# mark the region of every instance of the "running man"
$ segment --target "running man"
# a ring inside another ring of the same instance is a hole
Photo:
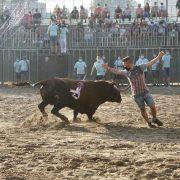
[[[145,83],[144,69],[149,68],[163,57],[165,53],[162,50],[157,57],[150,61],[146,64],[143,64],[136,66],[133,64],[133,61],[129,56],[124,58],[123,61],[125,69],[126,70],[118,70],[114,68],[110,68],[107,63],[102,66],[107,69],[110,72],[115,74],[119,74],[124,76],[127,77],[130,83],[131,87],[132,94],[134,98],[134,99],[138,106],[144,119],[148,123],[149,127],[153,128],[157,127],[153,124],[157,124],[159,126],[163,126],[163,124],[159,119],[158,121],[156,107],[152,96],[149,92],[149,91]],[[152,120],[150,120],[146,111],[145,104],[145,103],[150,107],[151,113],[153,117]]]

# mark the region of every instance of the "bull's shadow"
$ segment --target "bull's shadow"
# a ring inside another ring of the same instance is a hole
[[[106,135],[113,139],[122,139],[130,141],[139,142],[146,142],[159,143],[163,141],[165,143],[172,142],[176,143],[180,143],[180,128],[168,128],[164,127],[158,128],[153,128],[153,129],[146,127],[142,127],[124,126],[119,123],[115,123],[112,122],[108,123],[97,123],[100,124],[107,129],[107,131]]]
[[[139,127],[123,125],[124,124],[113,122],[105,123],[97,121],[98,122],[92,122],[94,127],[95,126],[97,125],[104,128],[108,131],[104,132],[93,132],[89,129],[90,127],[85,123],[83,123],[80,127],[75,124],[71,124],[71,125],[64,128],[68,131],[75,132],[90,133],[95,134],[101,136],[106,136],[109,138],[114,139],[125,140],[129,141],[143,143],[141,142],[150,143],[162,143],[160,142],[169,143],[173,143],[172,142],[176,143],[180,143],[180,128],[168,128],[164,127],[151,129],[147,127]]]

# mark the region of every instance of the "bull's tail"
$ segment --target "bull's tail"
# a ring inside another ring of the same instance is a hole
[[[47,81],[40,81],[34,84],[32,84],[29,82],[15,83],[13,83],[13,85],[18,86],[28,86],[35,87],[39,85],[41,86],[47,83],[45,82]]]

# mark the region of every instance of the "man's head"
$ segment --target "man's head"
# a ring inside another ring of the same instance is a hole
[[[140,57],[142,59],[144,59],[144,54],[141,54]]]
[[[134,64],[133,65],[133,60],[128,56],[122,59],[125,69],[129,70],[133,68]]]
[[[138,4],[138,8],[141,8],[141,4]]]
[[[80,55],[79,60],[80,61],[82,61],[82,57]]]
[[[167,50],[166,49],[166,54],[169,55],[169,51]]]

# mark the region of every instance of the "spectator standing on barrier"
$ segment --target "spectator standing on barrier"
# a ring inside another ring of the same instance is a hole
[[[67,53],[67,34],[69,31],[66,26],[65,21],[64,21],[61,26],[60,29],[60,37],[59,42],[61,49],[60,54],[61,52],[61,56],[62,55]]]
[[[123,22],[126,20],[124,19],[128,19],[130,23],[131,19],[131,9],[127,3],[127,7],[124,9],[122,17]]]
[[[177,14],[177,20],[178,22],[178,18],[180,17],[180,0],[177,0],[176,7],[178,11]]]
[[[163,68],[162,66],[163,70],[163,77],[164,85],[166,86],[170,86],[170,68],[172,56],[170,54],[168,50],[167,49],[166,53],[162,58]]]
[[[16,77],[16,81],[17,83],[21,82],[21,69],[20,60],[18,57],[14,63],[14,70]]]
[[[51,25],[49,25],[47,33],[48,33],[50,39],[51,53],[56,54],[57,54],[57,49],[58,35],[58,29],[59,29],[57,25],[56,26],[55,21],[52,21]]]
[[[82,57],[79,57],[79,60],[75,63],[74,68],[74,69],[76,72],[77,81],[78,80],[83,80],[85,76],[87,66],[85,62],[83,61]]]
[[[27,61],[27,59],[24,55],[23,59],[20,60],[19,65],[20,63],[20,67],[21,81],[23,82],[28,80],[28,76],[30,63],[28,59]]]
[[[136,15],[137,21],[139,18],[142,22],[144,12],[143,7],[142,9],[141,4],[138,4],[138,8],[136,10]]]
[[[108,64],[104,64],[103,67],[107,69],[110,72],[115,74],[119,74],[125,76],[129,80],[131,87],[131,89],[134,100],[138,106],[141,112],[141,114],[145,121],[148,123],[149,127],[153,128],[157,126],[153,125],[156,124],[159,126],[163,126],[163,124],[157,117],[157,112],[155,103],[152,96],[149,91],[145,83],[144,70],[144,69],[149,68],[154,64],[160,60],[164,54],[164,52],[160,52],[158,56],[146,64],[143,64],[138,66],[134,66],[133,61],[130,57],[127,57],[123,59],[125,70],[119,70],[112,68],[109,67]],[[146,111],[145,103],[146,104],[150,107],[150,108],[152,116],[152,120],[150,120]]]
[[[147,64],[149,62],[147,58],[145,58],[144,54],[141,54],[139,58],[135,64],[137,66],[139,66],[143,64]],[[148,69],[146,68],[144,68],[144,73],[146,79],[147,77]]]
[[[150,18],[150,6],[148,2],[147,2],[144,7],[144,16],[143,14],[144,18]]]
[[[98,80],[102,80],[105,79],[106,71],[107,70],[103,67],[101,66],[105,63],[102,56],[97,56],[97,60],[94,64],[91,71],[91,75],[93,75],[94,70],[96,70],[96,78],[94,79]]]

